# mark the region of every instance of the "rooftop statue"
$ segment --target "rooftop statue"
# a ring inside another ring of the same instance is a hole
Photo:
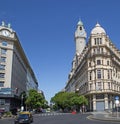
[[[8,24],[8,28],[11,28],[11,24],[9,22]]]
[[[11,24],[9,22],[7,26],[3,20],[2,22],[2,26],[5,27],[11,28]]]
[[[5,22],[3,20],[2,22],[2,26],[5,26]]]

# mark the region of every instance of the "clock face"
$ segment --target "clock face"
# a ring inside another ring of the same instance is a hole
[[[10,36],[10,32],[6,30],[3,30],[2,33],[4,36]]]

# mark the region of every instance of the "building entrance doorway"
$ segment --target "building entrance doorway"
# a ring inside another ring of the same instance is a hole
[[[97,101],[96,104],[96,111],[104,111],[104,101]]]

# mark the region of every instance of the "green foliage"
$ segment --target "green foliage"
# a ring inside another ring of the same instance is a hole
[[[29,90],[29,94],[25,102],[27,106],[28,107],[32,109],[35,109],[40,107],[44,107],[45,105],[46,103],[47,105],[47,102],[43,96],[35,90],[34,89],[30,89],[32,90]]]
[[[25,100],[27,96],[25,91],[24,91],[20,94],[20,99],[22,96]]]
[[[79,105],[79,106],[84,104],[87,105],[88,105],[88,101],[82,94],[81,96],[77,95],[72,98],[71,99],[73,105]]]
[[[3,117],[11,117],[12,115],[12,113],[8,111],[9,112],[5,112],[3,115]]]
[[[88,101],[82,94],[81,96],[76,93],[72,92],[57,92],[59,93],[55,94],[55,96],[51,98],[51,102],[55,105],[53,106],[58,109],[58,108],[65,109],[65,108],[70,109],[74,106],[80,106],[84,104],[84,105],[88,105]]]

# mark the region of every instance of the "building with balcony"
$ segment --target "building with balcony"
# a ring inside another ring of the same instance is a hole
[[[18,37],[16,32],[12,29],[10,24],[6,25],[3,21],[2,24],[0,27],[0,109],[4,109],[5,111],[9,111],[10,109],[17,108],[21,106],[21,93],[26,92],[26,94],[29,89],[33,89],[37,90],[38,88],[38,83],[34,73],[31,67],[23,49],[21,45]]]
[[[91,111],[99,111],[110,110],[115,107],[115,97],[117,96],[119,102],[120,94],[120,50],[118,50],[106,33],[106,31],[101,27],[99,23],[97,23],[90,33],[90,36],[87,43],[86,40],[87,36],[82,21],[78,21],[77,28],[75,32],[75,36],[76,52],[72,62],[72,68],[70,74],[69,74],[67,83],[64,89],[68,92],[74,92],[78,91],[80,95],[84,95],[88,98],[89,104],[87,108]]]

